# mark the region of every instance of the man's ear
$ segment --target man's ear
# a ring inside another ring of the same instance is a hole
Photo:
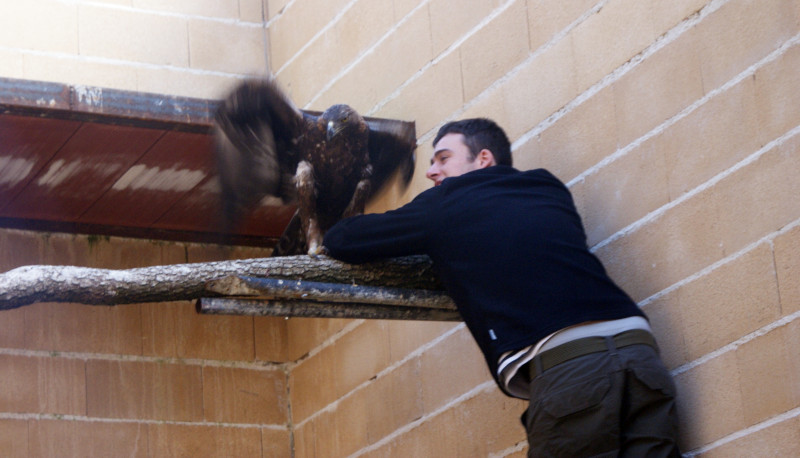
[[[478,168],[484,168],[492,166],[497,165],[493,153],[487,149],[482,149],[478,154],[476,158],[477,162]]]

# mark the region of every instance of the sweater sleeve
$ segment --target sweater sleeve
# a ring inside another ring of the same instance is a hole
[[[340,221],[326,232],[323,243],[331,257],[349,263],[362,263],[384,258],[404,256],[426,253],[430,233],[429,227],[433,218],[433,193],[429,190],[419,195],[411,202],[395,210],[380,214],[370,214],[351,217]]]

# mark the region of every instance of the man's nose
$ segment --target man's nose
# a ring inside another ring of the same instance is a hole
[[[426,173],[426,177],[431,180],[435,181],[439,174],[439,168],[437,164],[432,164],[430,168],[428,169]]]

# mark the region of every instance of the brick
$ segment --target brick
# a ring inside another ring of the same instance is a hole
[[[16,309],[2,311],[2,320],[0,320],[0,347],[7,348],[25,348],[25,324],[24,320],[25,308],[18,308]]]
[[[291,370],[289,381],[289,389],[292,401],[292,417],[294,423],[300,423],[308,417],[337,399],[336,386],[337,382],[334,351],[331,347],[327,347],[318,353],[303,361]]]
[[[5,457],[12,458],[21,458],[31,456],[28,449],[29,440],[28,437],[28,422],[24,420],[1,419],[0,422],[0,450]]]
[[[708,3],[708,0],[674,0],[670,2],[651,2],[653,23],[656,35],[661,36],[669,30],[701,9]]]
[[[348,456],[367,445],[367,424],[364,420],[370,407],[361,396],[351,396],[339,401],[335,409],[324,412],[313,419],[315,435],[315,448],[319,456]]]
[[[457,54],[453,53],[429,68],[416,79],[403,89],[397,97],[391,100],[375,114],[379,117],[398,119],[414,119],[418,132],[424,132],[432,128],[453,112],[459,109],[464,104],[462,82],[458,72],[452,71],[459,66]],[[425,110],[418,109],[424,106]]]
[[[721,226],[718,222],[718,197],[708,192],[700,194],[660,215],[641,227],[599,248],[595,252],[602,261],[611,277],[638,302],[702,269],[723,257],[726,249],[718,232]]]
[[[131,362],[96,360],[89,360],[86,364],[88,415],[101,417],[187,421],[197,421],[203,419],[203,401],[201,367],[168,363]]]
[[[283,429],[261,428],[261,436],[262,452],[261,456],[273,458],[289,458],[293,456],[292,451],[291,436],[288,430]]]
[[[330,104],[320,104],[316,101],[310,105],[309,104],[340,70],[347,61],[343,61],[341,56],[343,52],[335,38],[333,30],[328,30],[320,39],[316,40],[295,59],[282,68],[277,72],[281,82],[286,82],[280,86],[288,93],[292,101],[299,107],[306,107],[313,110],[324,111]],[[351,104],[350,100],[344,99],[337,102]]]
[[[344,101],[358,110],[367,111],[383,100],[416,73],[427,63],[434,58],[430,35],[430,19],[426,8],[420,8],[404,22],[372,52],[364,56],[357,65],[339,80],[314,103],[318,106],[327,106]],[[287,81],[279,78],[284,85],[288,86]],[[418,136],[421,131],[418,123],[417,130]],[[363,81],[370,81],[366,86]],[[374,76],[380,74],[380,79]],[[415,108],[414,113],[420,111]],[[414,119],[416,115],[407,119]]]
[[[336,16],[348,2],[344,0],[328,1],[314,0],[305,2],[295,2],[283,10],[283,14],[275,18],[269,27],[270,67],[277,73],[286,63],[290,59]],[[270,12],[274,11],[270,7]]]
[[[681,287],[678,292],[687,351],[690,360],[698,358],[766,325],[780,317],[780,306],[771,251],[768,245],[763,244],[732,261]]]
[[[529,402],[505,396],[499,389],[494,388],[464,401],[453,408],[458,422],[456,427],[458,431],[463,431],[469,439],[458,442],[458,456],[491,456],[526,440],[526,432],[520,421],[520,417],[528,406]]]
[[[386,336],[386,321],[368,320],[339,339],[333,346],[336,370],[336,376],[335,381],[337,397],[344,396],[362,383],[373,377],[388,365],[390,360],[389,342]]]
[[[286,320],[288,336],[289,361],[295,361],[307,354],[326,340],[342,330],[352,320],[340,319],[293,318]]]
[[[267,16],[268,19],[274,19],[278,15],[283,13],[286,6],[291,0],[263,0],[265,4],[265,11],[268,13]]]
[[[142,336],[143,354],[164,357],[199,358],[223,360],[239,360],[250,361],[254,360],[253,316],[228,316],[200,315],[196,313],[194,303],[187,301],[175,302],[142,304]]]
[[[758,136],[753,134],[758,131],[756,115],[753,79],[747,79],[723,93],[717,95],[653,139],[654,148],[664,152],[666,159],[666,171],[668,175],[670,198],[674,200],[732,166],[760,147]]]
[[[90,86],[134,91],[138,89],[136,71],[132,71],[130,67],[119,63],[87,61],[77,56],[66,57],[60,56],[56,57],[51,55],[27,54],[24,58],[24,79],[58,82],[68,84],[79,84]]]
[[[528,26],[526,18],[524,2],[516,2],[466,40],[460,47],[459,52],[461,60],[461,74],[463,79],[464,93],[465,100],[471,100],[495,81],[507,73],[518,64],[529,54],[528,41]]]
[[[0,232],[0,245],[3,255],[0,259],[0,269],[4,272],[22,266],[39,264],[44,255],[45,239],[39,234],[34,232],[13,230],[4,230]]]
[[[150,424],[148,430],[149,456],[184,456],[201,457],[224,456],[261,456],[262,452],[261,441],[261,431],[257,428],[243,428],[199,425],[171,424]]]
[[[696,26],[698,36],[692,39],[702,56],[702,77],[707,92],[716,88],[764,57],[798,32],[797,13],[797,2],[790,0],[781,0],[765,2],[754,0],[739,0],[726,3]]]
[[[425,412],[429,413],[491,378],[484,359],[472,337],[464,327],[458,332],[450,336],[420,356],[421,363],[420,374],[423,387],[422,395]]]
[[[613,91],[608,87],[572,109],[539,135],[528,142],[531,158],[519,154],[515,155],[515,164],[522,169],[545,167],[566,182],[571,180],[616,151],[618,146]]]
[[[439,457],[452,456],[454,450],[459,450],[459,443],[464,441],[464,431],[458,430],[458,420],[456,412],[451,408],[433,417],[425,420],[417,426],[399,436],[390,444],[391,456],[406,457]]]
[[[93,421],[89,422],[82,421],[40,420],[30,422],[29,431],[30,456],[119,456],[142,457],[148,456],[147,425],[134,423],[118,422],[110,423]]]
[[[800,310],[800,226],[795,228],[775,238],[773,246],[781,303],[781,310],[784,315],[791,314]]]
[[[39,403],[38,411],[47,413],[81,415],[86,414],[86,390],[85,363],[81,360],[58,357],[49,357],[47,358],[37,358],[38,372],[37,384]]]
[[[293,431],[294,441],[294,457],[299,458],[307,458],[316,457],[315,444],[315,440],[316,436],[314,422],[313,420],[295,426]]]
[[[255,359],[260,361],[279,362],[288,362],[293,360],[290,357],[290,350],[288,347],[288,331],[287,320],[283,317],[254,317],[255,338]]]
[[[705,452],[694,455],[700,458],[719,458],[765,456],[793,456],[800,447],[800,417],[795,416],[752,432],[734,440],[721,445]]]
[[[431,19],[431,32],[434,55],[438,55],[480,23],[486,16],[492,12],[493,3],[479,0],[467,0],[460,2],[458,8],[454,8],[452,3],[446,0],[433,0],[429,3],[428,8]]]
[[[239,18],[243,21],[264,24],[268,18],[266,16],[266,0],[238,0],[238,12]]]
[[[227,423],[272,424],[277,425],[286,424],[288,420],[287,414],[289,401],[288,397],[286,376],[282,370],[261,370],[241,368],[205,366],[202,371],[203,383],[203,404],[205,420],[210,422]]]
[[[54,265],[63,265],[86,266],[92,265],[93,255],[90,245],[90,238],[82,235],[54,233],[56,234],[49,234],[46,240],[47,247],[39,264]]]
[[[224,23],[197,19],[188,21],[190,68],[232,73],[247,74],[261,73],[265,72],[267,67],[265,47],[266,43],[266,31],[260,27],[249,26],[238,23]]]
[[[204,16],[219,18],[238,18],[239,14],[240,0],[173,0],[166,2],[162,0],[135,0],[135,6],[140,9],[145,10],[161,11],[179,14],[183,15]]]
[[[570,34],[574,40],[577,87],[581,91],[590,87],[651,44],[656,36],[652,16],[651,3],[632,0],[617,0],[608,2],[603,8],[580,24]],[[614,37],[613,41],[607,38]]]
[[[744,418],[747,425],[753,425],[788,411],[800,405],[800,373],[793,373],[791,360],[796,358],[796,347],[791,347],[787,338],[790,329],[784,326],[752,340],[737,348],[736,355],[738,361],[743,404]]]
[[[743,428],[745,425],[737,362],[735,352],[727,352],[674,377],[678,390],[678,414],[681,421],[681,435],[679,443],[682,450],[690,450],[709,443]]]
[[[392,320],[387,322],[387,330],[389,337],[391,355],[392,361],[399,361],[418,348],[451,329],[457,324],[446,322],[436,322]]]
[[[800,75],[796,70],[800,65],[800,46],[792,46],[775,61],[768,64],[756,71],[755,76],[756,106],[759,122],[759,127],[765,143],[785,133],[800,124],[800,115],[796,108],[800,102],[800,94],[794,90],[800,83]]]
[[[535,50],[543,45],[593,7],[596,2],[592,0],[585,0],[557,3],[549,2],[545,0],[527,0],[527,15],[529,24],[530,44],[530,49]]]
[[[31,412],[37,410],[38,404],[38,393],[36,389],[38,382],[38,366],[36,358],[8,355],[0,355],[0,361],[4,370],[0,372],[0,383],[3,387],[0,397],[0,410],[7,412]]]
[[[703,82],[700,70],[700,61],[694,42],[683,36],[659,50],[613,83],[619,141],[621,145],[625,145],[640,137],[675,115],[692,103],[703,96]]]
[[[710,191],[718,201],[719,212],[715,217],[719,228],[718,235],[728,253],[733,252],[758,240],[765,235],[778,230],[800,217],[800,183],[794,175],[800,164],[800,136],[795,136],[767,151],[756,160],[744,167],[740,168],[720,182]]]
[[[363,397],[367,405],[371,406],[363,420],[367,425],[367,434],[369,443],[373,444],[394,431],[422,416],[423,412],[422,394],[423,390],[420,374],[420,358],[413,358],[375,381],[354,395]]]
[[[583,215],[589,246],[597,243],[669,202],[669,197],[664,151],[651,142],[646,142],[627,154],[610,163],[599,172],[585,177],[585,209]]]
[[[15,78],[19,79],[24,77],[24,64],[23,64],[25,56],[21,51],[15,50],[4,50],[0,50],[0,76],[7,78]]]
[[[532,60],[526,61],[525,66],[501,87],[502,104],[506,114],[503,118],[503,126],[510,138],[516,138],[544,120],[578,95],[575,79],[575,63],[571,49],[572,43],[568,40],[562,40]]]
[[[152,14],[85,5],[81,5],[78,16],[78,27],[80,51],[82,55],[126,60],[159,65],[168,65],[184,67],[189,64],[187,24],[184,18]]]
[[[127,269],[160,265],[162,260],[160,243],[149,240],[114,237],[95,237],[88,240],[89,246],[94,255],[94,264],[89,267],[113,269]]]
[[[140,355],[142,351],[142,334],[141,305],[135,304],[115,307],[97,306],[69,303],[40,303],[25,307],[24,312],[26,327],[26,346],[31,349],[54,351],[70,351]]]
[[[648,318],[659,347],[661,359],[668,368],[672,369],[688,362],[689,360],[686,349],[684,324],[681,319],[679,298],[677,292],[674,290],[650,302],[642,308]]]
[[[208,99],[221,99],[237,81],[234,75],[229,76],[214,74],[192,72],[172,67],[158,68],[149,67],[135,69],[138,91]]]
[[[78,52],[78,33],[77,20],[78,8],[76,4],[67,4],[54,1],[39,0],[26,2],[3,2],[0,6],[0,18],[4,18],[0,27],[0,47],[13,48],[73,54]],[[44,29],[48,33],[41,33]]]

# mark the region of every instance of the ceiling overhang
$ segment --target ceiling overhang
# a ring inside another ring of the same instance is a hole
[[[142,93],[83,86],[0,78],[0,227],[59,232],[136,237],[151,239],[261,246],[273,246],[294,212],[294,207],[263,205],[253,212],[241,226],[229,233],[223,233],[210,132],[211,123],[218,101]]]

